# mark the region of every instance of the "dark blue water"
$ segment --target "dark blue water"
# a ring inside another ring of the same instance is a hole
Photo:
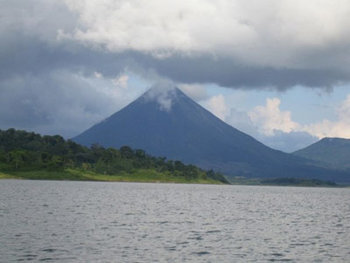
[[[274,261],[305,262],[350,262],[350,189],[274,187],[155,184],[122,183],[35,181],[0,180],[0,262],[34,261],[63,262],[266,262]]]

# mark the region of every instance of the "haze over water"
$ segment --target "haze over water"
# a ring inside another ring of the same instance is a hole
[[[83,182],[33,181],[2,180],[0,186],[0,248],[1,262],[34,261],[65,262],[258,262],[280,261],[301,262],[350,262],[350,189],[276,187],[193,185],[123,183]]]

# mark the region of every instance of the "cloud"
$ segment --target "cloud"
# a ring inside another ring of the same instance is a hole
[[[201,101],[209,98],[209,96],[207,92],[205,87],[201,85],[197,84],[191,84],[193,85],[187,84],[181,84],[177,86],[188,96],[194,100],[197,101]]]
[[[218,2],[212,2],[197,0],[191,0],[184,2],[153,0],[141,2],[132,0],[126,1],[107,0],[102,3],[96,0],[66,0],[67,6],[79,16],[79,23],[71,37],[85,43],[105,47],[111,51],[118,52],[129,50],[141,51],[166,56],[175,52],[181,52],[190,56],[200,53],[228,56],[237,58],[241,61],[256,65],[285,66],[296,66],[296,60],[304,56],[299,51],[326,48],[333,43],[344,45],[339,40],[344,39],[348,40],[349,29],[343,25],[349,25],[350,21],[348,14],[350,7],[347,0],[326,1],[312,0],[307,2],[300,0],[287,0],[282,2],[277,0],[269,0],[268,3],[259,1],[247,2],[243,0],[226,0]],[[309,62],[305,61],[299,61],[300,66],[307,66]]]
[[[345,100],[338,107],[336,111],[337,113],[337,121],[332,121],[325,119],[320,122],[307,125],[304,128],[304,130],[320,138],[327,137],[337,137],[346,138],[350,139],[350,93]]]
[[[277,130],[285,132],[289,132],[297,130],[299,125],[291,119],[291,113],[288,111],[281,111],[279,107],[281,102],[278,98],[266,99],[266,106],[258,106],[248,113],[249,116],[252,122],[258,127],[260,132],[268,136],[274,135],[275,131]]]
[[[19,129],[34,130],[46,134],[60,134],[66,137],[71,137],[81,132],[97,122],[102,120],[119,109],[124,106],[134,98],[135,94],[120,86],[113,85],[113,79],[98,78],[93,75],[88,77],[82,74],[74,73],[67,71],[53,71],[49,74],[34,76],[30,74],[9,77],[1,82],[0,97],[0,128],[6,128],[15,127]]]
[[[258,111],[265,111],[265,107],[261,106],[256,107],[253,111],[248,112],[240,111],[229,105],[225,99],[224,95],[220,94],[216,95],[210,97],[206,100],[201,103],[202,105],[217,117],[233,126],[238,129],[253,136],[262,133],[262,130],[259,130],[259,125],[266,122],[267,118],[261,114],[254,116],[256,118],[252,118],[252,113],[256,113]],[[265,135],[272,135],[274,134],[269,132]]]
[[[219,118],[224,121],[226,117],[229,112],[229,109],[225,101],[224,95],[220,94],[210,98],[210,99],[205,102],[206,108]]]
[[[140,2],[132,0],[115,1],[79,0],[59,1],[29,0],[25,2],[18,0],[7,0],[0,12],[1,21],[0,30],[2,37],[0,45],[0,77],[8,74],[39,73],[60,69],[82,72],[89,75],[93,72],[99,72],[108,77],[115,76],[127,69],[145,78],[164,77],[177,83],[190,84],[214,83],[224,87],[247,89],[273,88],[283,90],[298,85],[327,89],[350,81],[350,34],[349,2],[344,0],[326,1],[311,0],[307,2],[299,0],[269,0],[268,4],[260,1],[226,0],[215,2],[192,0],[181,2],[154,0]]]
[[[231,108],[228,116],[226,116],[225,121],[229,124],[243,132],[244,132],[254,137],[260,136],[260,134],[258,130],[258,128],[252,121],[247,112],[236,110],[235,108]]]
[[[234,59],[225,57],[217,57],[206,54],[194,57],[187,57],[176,54],[170,57],[162,59],[158,59],[150,55],[138,54],[134,54],[135,61],[140,67],[145,68],[152,69],[161,76],[166,77],[176,82],[192,84],[214,83],[223,87],[241,89],[272,89],[285,90],[298,85],[329,90],[331,88],[350,80],[350,76],[347,71],[330,68],[318,69],[320,68],[302,69],[290,68],[286,67],[280,68],[276,68],[269,66],[261,66],[245,65]]]
[[[117,87],[122,87],[120,88],[126,89],[128,88],[128,84],[129,76],[125,74],[123,74],[116,77],[116,78],[112,80],[113,84]]]
[[[201,83],[208,82],[230,87],[261,87],[270,86],[283,89],[299,84],[314,87],[320,86],[325,88],[349,81],[348,60],[350,48],[350,3],[345,0],[327,1],[311,0],[307,2],[300,0],[269,0],[268,3],[259,1],[248,2],[243,0],[211,2],[198,0],[191,0],[184,2],[153,0],[141,2],[132,0],[126,1],[107,0],[102,3],[96,0],[67,0],[66,4],[79,20],[73,32],[66,34],[67,38],[98,49],[103,49],[109,52],[120,53],[131,51],[145,55],[138,63],[151,65],[160,74],[185,83]]]
[[[145,97],[146,101],[155,101],[159,104],[159,109],[167,112],[170,111],[173,103],[174,99],[176,99],[176,93],[174,87],[175,87],[174,83],[164,79],[165,80],[160,80],[156,83],[145,93]]]
[[[309,133],[303,129],[302,125],[297,123],[292,120],[290,111],[280,111],[280,105],[281,101],[277,98],[268,98],[265,106],[258,106],[247,112],[241,111],[238,110],[229,106],[222,94],[211,98],[207,101],[212,102],[212,107],[206,107],[215,115],[239,130],[252,136],[269,147],[286,152],[292,152],[303,148],[317,141],[318,137]]]
[[[291,152],[305,147],[315,142],[319,139],[326,137],[333,137],[350,138],[350,93],[343,102],[336,108],[337,120],[333,121],[326,119],[320,122],[316,122],[309,124],[300,124],[292,119],[292,115],[290,111],[282,111],[280,108],[281,100],[277,98],[268,98],[265,105],[257,106],[246,112],[240,111],[230,107],[221,94],[210,98],[207,102],[211,102],[211,106],[207,107],[210,111],[234,127],[254,137],[270,147],[284,151]]]

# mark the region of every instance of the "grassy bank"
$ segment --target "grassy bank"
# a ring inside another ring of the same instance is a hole
[[[11,174],[0,172],[0,179],[20,179],[22,178],[18,178],[17,176]]]
[[[107,175],[95,173],[96,172],[78,170],[74,169],[66,169],[62,171],[47,171],[43,170],[33,171],[5,172],[0,172],[0,179],[18,179],[41,180],[60,180],[83,181],[99,181],[122,182],[143,182],[176,183],[209,184],[223,184],[220,182],[212,179],[204,178],[187,179],[187,178],[180,176],[174,176],[170,174],[166,173],[161,173],[156,171],[152,169],[140,169],[136,171],[130,173],[122,172],[118,174],[112,175]]]

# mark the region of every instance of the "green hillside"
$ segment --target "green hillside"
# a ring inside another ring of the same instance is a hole
[[[31,132],[10,129],[5,131],[0,130],[0,178],[46,179],[49,180],[87,180],[110,181],[149,182],[199,183],[227,183],[224,176],[211,170],[205,171],[193,165],[186,165],[179,161],[168,160],[164,157],[154,157],[149,155],[139,148],[135,150],[127,146],[123,146],[119,149],[111,148],[107,148],[97,145],[93,145],[89,148],[78,144],[70,140],[65,140],[60,136],[44,136]]]

